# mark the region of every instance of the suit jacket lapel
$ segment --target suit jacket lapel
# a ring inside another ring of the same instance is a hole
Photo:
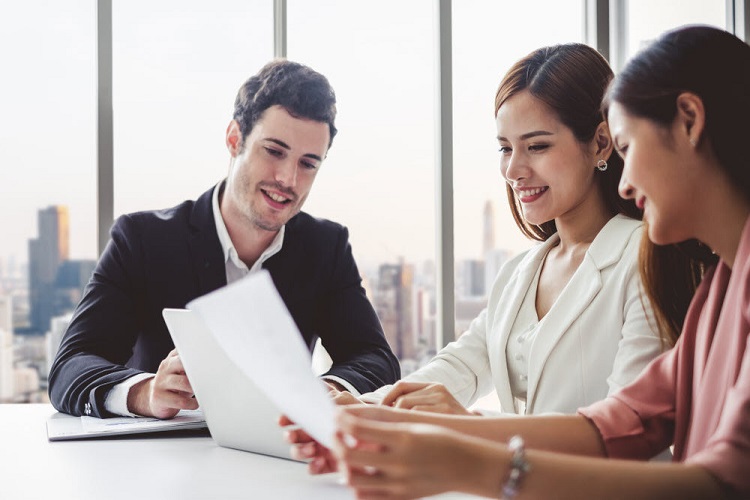
[[[497,365],[497,369],[492,372],[496,374],[494,383],[502,409],[506,412],[512,412],[514,408],[514,401],[508,377],[508,371],[506,349],[510,333],[526,294],[540,264],[547,252],[559,239],[556,234],[545,242],[530,250],[527,255],[518,266],[517,271],[509,281],[498,302],[502,309],[498,309],[492,325],[487,325],[487,329],[500,337],[490,342],[490,357]]]
[[[194,273],[196,277],[199,295],[203,295],[226,285],[226,272],[223,252],[217,235],[212,203],[213,187],[196,200],[190,215],[190,233],[188,242]]]

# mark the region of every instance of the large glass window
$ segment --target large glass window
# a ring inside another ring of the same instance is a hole
[[[617,63],[619,67],[640,49],[665,31],[686,24],[705,24],[725,29],[726,23],[726,0],[627,0],[624,4],[624,9],[619,12],[615,11],[615,15],[625,16],[617,22],[624,30],[617,39],[620,49]]]
[[[454,163],[455,291],[456,338],[466,331],[472,321],[487,304],[487,294],[501,265],[511,257],[533,245],[517,228],[508,205],[504,181],[501,175],[494,112],[495,93],[502,78],[513,63],[533,50],[546,45],[582,41],[583,3],[579,0],[538,0],[526,2],[487,0],[453,3]],[[496,399],[493,395],[477,404],[491,408]]]
[[[131,0],[113,3],[114,216],[133,211],[167,207],[188,199],[194,199],[227,174],[228,156],[224,140],[225,130],[232,116],[234,98],[241,84],[273,57],[273,3],[267,0],[222,0],[210,2],[191,0],[176,2],[169,0]]]
[[[509,257],[530,247],[532,242],[524,237],[514,222],[508,205],[504,181],[501,175],[494,114],[495,93],[502,78],[513,63],[533,50],[546,45],[582,41],[583,3],[578,0],[539,0],[527,2],[477,0],[470,2],[453,2],[454,153],[454,209],[456,276],[456,336],[460,335],[483,306],[489,286],[503,261]]]
[[[46,345],[56,317],[64,316],[77,302],[83,284],[88,280],[96,253],[95,142],[96,135],[95,10],[91,0],[32,0],[23,2],[0,0],[0,63],[3,75],[0,96],[0,198],[0,226],[2,233],[0,240],[0,402],[46,401],[45,384],[48,363]]]
[[[395,0],[366,3],[343,0],[315,1],[291,0],[287,2],[289,58],[307,64],[327,76],[336,91],[338,103],[337,127],[340,131],[318,176],[305,208],[314,215],[328,218],[348,226],[353,249],[370,297],[377,310],[393,350],[401,360],[404,373],[408,373],[435,349],[434,317],[435,199],[435,46],[433,2],[426,0],[404,2]]]

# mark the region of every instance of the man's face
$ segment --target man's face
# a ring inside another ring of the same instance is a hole
[[[275,232],[299,212],[308,195],[320,165],[327,152],[330,136],[328,124],[311,120],[292,117],[283,107],[277,105],[269,108],[264,112],[244,140],[243,144],[238,124],[233,121],[227,131],[227,145],[232,156],[232,160],[224,196],[229,212],[228,216],[238,222],[247,223],[258,229]]]

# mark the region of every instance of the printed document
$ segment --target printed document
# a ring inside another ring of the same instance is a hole
[[[335,408],[327,393],[324,383],[312,373],[310,354],[294,321],[277,291],[268,271],[263,270],[194,300],[187,304],[187,308],[197,312],[200,317],[230,358],[283,413],[303,428],[316,440],[327,447],[333,446]]]

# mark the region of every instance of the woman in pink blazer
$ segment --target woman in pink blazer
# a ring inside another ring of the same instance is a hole
[[[616,149],[625,161],[619,192],[643,209],[650,240],[659,245],[679,245],[699,277],[702,266],[710,266],[694,296],[675,348],[654,360],[634,382],[604,400],[579,410],[578,415],[517,418],[479,418],[437,415],[377,406],[359,406],[341,410],[336,453],[358,498],[413,498],[454,490],[497,498],[750,498],[750,202],[750,167],[746,147],[750,132],[750,47],[729,33],[710,27],[688,27],[668,32],[630,61],[608,90],[605,106]],[[662,318],[669,316],[669,262],[656,252],[640,256],[645,289]],[[670,446],[674,446],[674,464],[644,461]]]

